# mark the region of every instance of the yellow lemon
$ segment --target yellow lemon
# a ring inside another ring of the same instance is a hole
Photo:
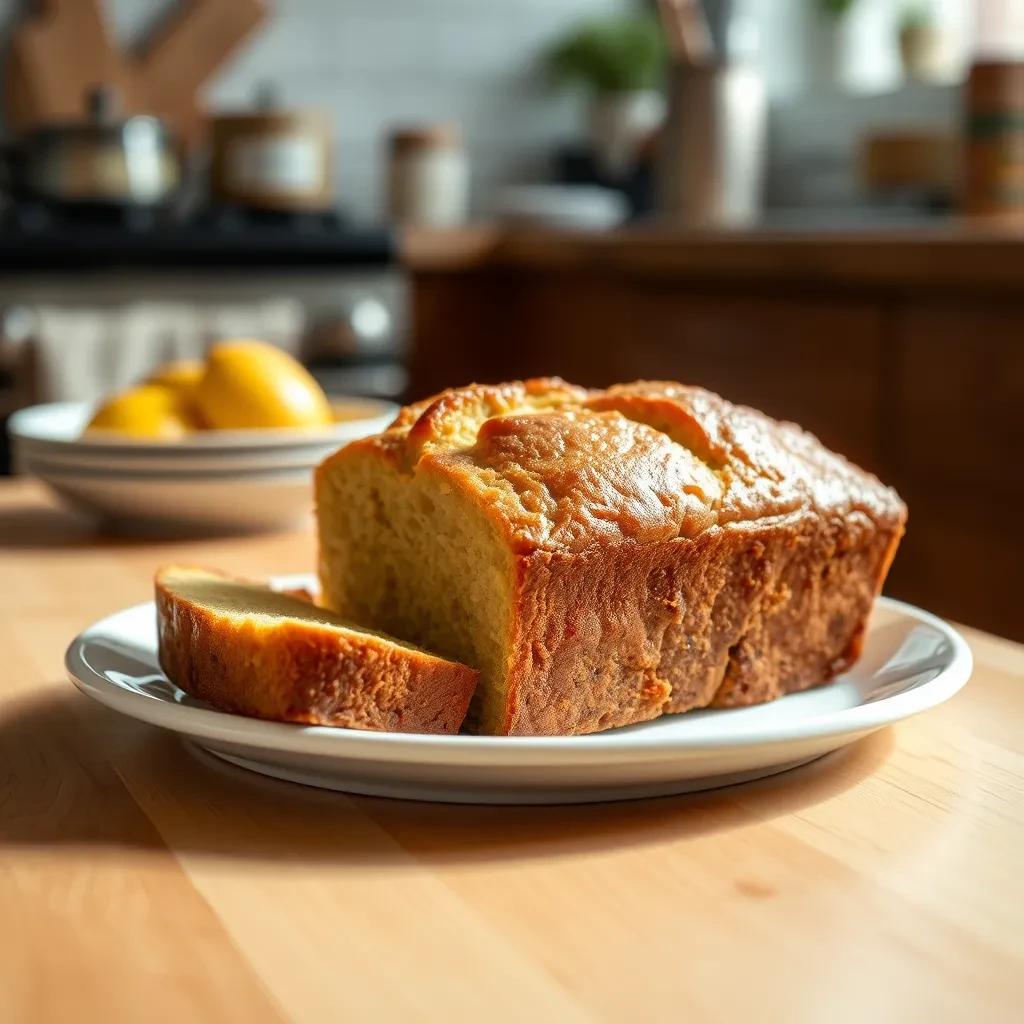
[[[195,427],[186,403],[177,391],[163,386],[147,384],[123,392],[110,398],[97,410],[86,428],[87,432],[100,431],[110,431],[133,437],[169,440],[179,439]]]
[[[232,341],[218,344],[210,351],[205,372],[195,391],[195,400],[203,422],[211,428],[226,429],[308,427],[328,425],[332,422],[332,412],[324,392],[306,369],[287,353],[271,345],[255,341]]]
[[[145,384],[153,384],[186,391],[191,391],[200,381],[205,371],[205,363],[199,360],[181,360],[166,363],[157,368],[146,380]]]

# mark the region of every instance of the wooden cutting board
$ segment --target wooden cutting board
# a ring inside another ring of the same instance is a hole
[[[45,124],[82,118],[88,93],[99,84],[113,85],[125,113],[150,112],[166,120],[181,139],[192,144],[202,136],[205,119],[199,92],[245,38],[266,17],[266,0],[186,0],[176,5],[136,53],[123,51],[116,43],[104,16],[102,0],[40,0],[31,14],[13,31],[5,75],[5,107],[9,125],[20,132]]]
[[[194,142],[205,137],[206,118],[200,92],[241,43],[265,18],[267,11],[266,0],[187,0],[172,9],[170,15],[141,48],[133,62],[136,87],[147,109],[168,121],[181,138]]]
[[[7,83],[7,115],[12,127],[20,131],[38,124],[82,119],[85,112],[85,100],[91,90],[101,84],[109,84],[115,88],[125,109],[134,109],[135,98],[130,72],[113,42],[104,18],[101,0],[46,0],[38,7],[38,13],[17,27],[11,39]]]

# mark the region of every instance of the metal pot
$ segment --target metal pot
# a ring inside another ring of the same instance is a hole
[[[181,164],[168,129],[157,117],[141,115],[118,119],[114,94],[108,87],[100,87],[90,94],[86,121],[44,126],[29,133],[6,155],[8,186],[13,194],[57,204],[151,207],[165,203],[173,196],[181,180]]]
[[[277,87],[268,81],[258,87],[254,109],[240,112],[222,112],[213,116],[210,122],[211,151],[210,174],[210,194],[216,202],[250,209],[286,213],[329,211],[334,201],[332,129],[329,115],[310,109],[283,109],[280,105]]]

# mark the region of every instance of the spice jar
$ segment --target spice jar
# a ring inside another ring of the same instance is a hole
[[[390,220],[397,224],[436,227],[454,226],[466,220],[468,204],[469,169],[459,126],[452,124],[436,124],[402,129],[392,133],[390,141],[389,188],[388,196]]]
[[[968,214],[1010,220],[1019,224],[1024,222],[1024,61],[985,61],[973,63],[965,89],[966,123],[965,127],[964,206]]]
[[[996,219],[1018,225],[1024,223],[1024,5],[998,0],[979,0],[976,4],[970,70],[964,88],[964,121],[963,208],[970,215]]]

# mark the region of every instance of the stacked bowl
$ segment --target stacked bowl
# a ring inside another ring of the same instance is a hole
[[[179,441],[149,441],[96,432],[83,433],[94,409],[87,403],[52,403],[23,409],[9,418],[16,470],[39,477],[71,507],[103,521],[106,527],[117,531],[153,533],[240,532],[292,528],[308,523],[312,507],[312,471],[322,459],[345,443],[384,430],[398,411],[393,403],[353,398],[336,407],[336,422],[324,428],[199,431]]]

